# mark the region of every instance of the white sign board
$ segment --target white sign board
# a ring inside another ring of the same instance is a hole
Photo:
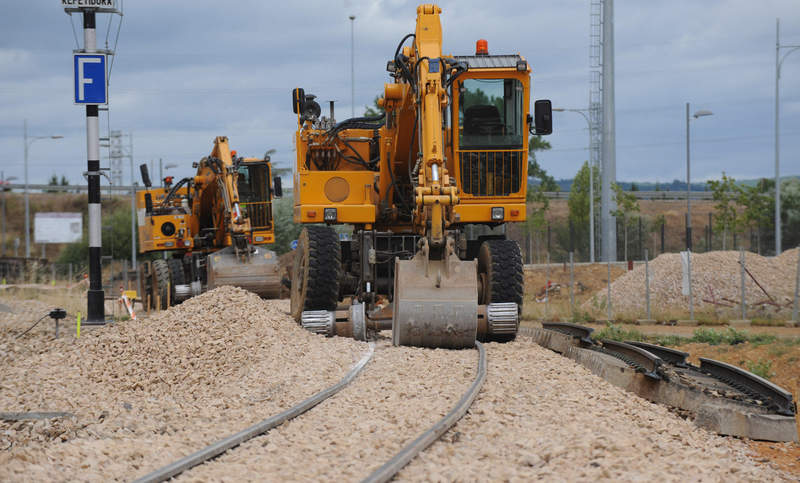
[[[61,0],[62,7],[67,8],[95,8],[116,9],[116,0]]]
[[[35,213],[34,222],[34,235],[35,243],[39,244],[48,243],[72,243],[81,241],[82,237],[82,214],[78,212],[41,212]]]

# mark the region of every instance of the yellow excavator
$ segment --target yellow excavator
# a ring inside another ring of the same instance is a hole
[[[526,209],[528,135],[552,133],[552,108],[549,100],[535,101],[534,115],[529,115],[531,68],[522,55],[490,55],[486,40],[478,40],[475,55],[443,56],[440,7],[428,4],[417,7],[416,30],[402,38],[386,68],[392,81],[386,84],[378,102],[385,114],[335,121],[332,104],[329,117],[323,117],[314,96],[297,87],[292,93],[293,111],[297,114],[294,222],[306,224],[299,238],[291,279],[291,311],[296,320],[312,332],[366,339],[368,331],[391,329],[394,345],[460,348],[473,347],[475,339],[505,341],[516,338],[523,293],[523,269],[519,244],[506,238],[505,223],[525,221]],[[333,225],[352,225],[350,237],[340,237]]]
[[[165,258],[142,262],[139,267],[141,297],[150,308],[162,309],[208,290],[224,285],[232,285],[252,291],[265,298],[279,298],[281,291],[280,267],[275,253],[263,246],[274,242],[274,222],[272,214],[272,198],[281,196],[281,181],[279,176],[270,183],[272,169],[268,154],[261,158],[242,158],[230,149],[227,137],[216,137],[210,155],[193,164],[197,174],[172,184],[172,177],[165,178],[163,187],[153,188],[146,163],[139,167],[146,190],[137,192],[137,214],[140,253],[163,253]]]

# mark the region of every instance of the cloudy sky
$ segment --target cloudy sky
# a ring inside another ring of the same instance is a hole
[[[227,135],[241,154],[258,156],[273,148],[276,164],[289,166],[293,159],[292,136],[296,123],[290,107],[291,88],[299,86],[323,100],[336,99],[339,120],[350,113],[350,14],[355,15],[356,114],[360,114],[388,80],[384,67],[402,36],[414,29],[416,2],[339,0],[295,2],[241,0],[236,2],[127,0],[110,85],[110,120],[101,112],[101,134],[110,128],[133,133],[135,162],[157,160],[182,166],[169,172],[178,176],[191,174],[190,164],[208,153],[215,135]],[[617,176],[620,180],[668,181],[685,177],[685,102],[715,113],[692,123],[692,179],[717,178],[723,170],[738,179],[773,175],[775,18],[781,17],[781,43],[800,45],[800,5],[797,0],[725,0],[616,0],[616,60]],[[77,47],[69,19],[57,0],[5,2],[0,20],[0,167],[7,176],[23,177],[23,120],[28,119],[29,135],[63,135],[65,139],[36,141],[30,149],[30,183],[43,183],[54,173],[80,184],[86,161],[84,108],[72,105],[72,50]],[[488,39],[490,53],[522,53],[533,67],[536,99],[549,98],[556,107],[583,108],[588,104],[589,1],[521,2],[441,1],[445,53],[470,55],[478,38]],[[782,174],[800,174],[800,51],[784,62],[781,86],[781,146]],[[588,156],[586,123],[578,113],[556,113],[551,151],[540,155],[541,164],[555,177],[571,177]],[[105,45],[108,15],[98,15],[98,44]],[[119,17],[113,17],[108,41],[112,47]],[[73,22],[82,47],[81,20],[76,14]]]

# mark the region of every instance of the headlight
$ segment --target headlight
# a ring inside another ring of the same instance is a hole
[[[335,208],[325,208],[324,211],[324,221],[327,222],[335,222],[337,219],[337,209]]]
[[[492,220],[501,221],[504,219],[504,208],[502,207],[492,207],[491,212],[491,218]]]
[[[170,237],[175,234],[176,230],[176,229],[175,225],[171,222],[166,222],[161,225],[161,231],[164,236]]]

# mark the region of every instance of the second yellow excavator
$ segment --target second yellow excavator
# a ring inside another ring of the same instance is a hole
[[[273,197],[281,197],[281,177],[275,177],[271,185],[271,164],[268,154],[263,158],[243,158],[230,148],[227,137],[218,136],[210,154],[192,165],[197,173],[172,185],[169,177],[164,187],[153,188],[146,165],[141,166],[142,178],[147,189],[137,193],[139,245],[140,253],[165,254],[164,258],[142,262],[139,267],[142,298],[151,308],[164,308],[210,289],[224,285],[232,285],[249,290],[265,298],[278,298],[281,293],[280,268],[276,254],[263,245],[274,243]]]
[[[533,117],[529,113],[532,69],[520,54],[490,55],[486,40],[478,40],[475,55],[447,56],[442,53],[441,9],[433,4],[417,7],[416,30],[402,39],[386,67],[393,81],[385,85],[379,104],[385,112],[381,116],[352,118],[337,123],[332,117],[320,117],[321,109],[314,96],[295,88],[292,101],[299,127],[296,133],[297,162],[294,183],[294,222],[307,224],[300,236],[292,274],[291,313],[304,327],[316,332],[365,338],[368,330],[391,329],[394,345],[460,348],[473,347],[475,339],[505,341],[516,337],[523,292],[522,260],[518,243],[506,238],[505,223],[525,221],[526,211],[528,135],[552,132],[551,101],[536,101]],[[332,224],[353,225],[351,239],[341,241]]]

